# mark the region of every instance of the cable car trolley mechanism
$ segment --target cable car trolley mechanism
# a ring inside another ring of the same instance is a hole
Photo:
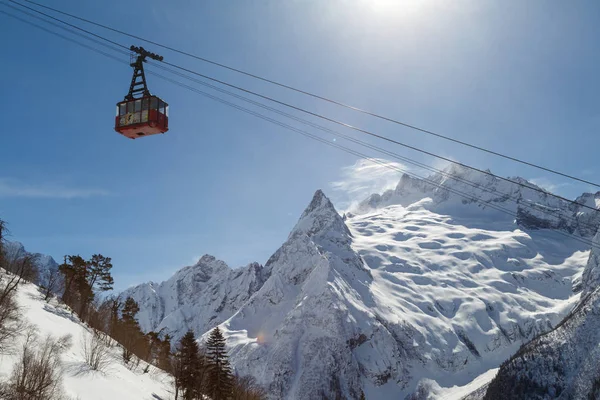
[[[143,65],[147,57],[151,58],[158,61],[162,61],[163,57],[147,51],[142,47],[131,46],[132,56],[131,66],[134,70],[129,91],[122,102],[117,103],[115,123],[115,131],[128,138],[132,139],[168,132],[168,104],[156,96],[150,94],[146,82]]]

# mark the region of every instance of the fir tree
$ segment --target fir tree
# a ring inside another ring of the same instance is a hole
[[[134,354],[141,358],[147,353],[147,345],[148,343],[145,335],[143,334],[135,317],[139,311],[139,306],[132,297],[127,297],[124,304],[121,312],[122,318],[118,324],[119,326],[116,339],[123,345],[123,358],[125,362],[129,362]]]
[[[154,363],[158,358],[158,353],[160,349],[162,342],[160,338],[160,333],[158,332],[151,331],[146,334],[148,345],[148,352],[144,356],[146,357],[143,359],[149,363]]]
[[[219,328],[215,327],[211,332],[207,344],[208,378],[207,380],[208,394],[213,400],[224,400],[229,398],[231,394],[233,385],[233,379],[226,349],[226,342]]]
[[[202,367],[199,355],[199,347],[196,341],[193,330],[189,330],[181,339],[177,347],[176,362],[178,369],[176,378],[178,387],[182,390],[183,400],[191,400],[200,397],[203,387],[202,383],[198,382]]]
[[[158,367],[168,372],[171,372],[171,338],[169,334],[166,334],[161,343],[160,342],[160,347],[158,351]]]
[[[139,306],[135,300],[131,297],[127,297],[122,310],[122,319],[124,323],[130,326],[136,326],[137,324],[135,317],[139,311]]]

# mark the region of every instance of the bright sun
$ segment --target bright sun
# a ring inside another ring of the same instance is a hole
[[[426,4],[426,0],[364,0],[369,4],[373,11],[378,13],[401,12],[405,14],[414,14],[420,12]]]

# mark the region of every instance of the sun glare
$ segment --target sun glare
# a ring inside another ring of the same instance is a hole
[[[395,13],[412,14],[416,14],[420,12],[427,5],[427,1],[423,0],[365,0],[369,5],[373,12],[380,14]]]

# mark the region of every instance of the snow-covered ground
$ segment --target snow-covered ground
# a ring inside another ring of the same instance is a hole
[[[441,387],[434,380],[424,380],[423,383],[428,385],[429,398],[433,398],[441,400],[470,400],[470,396],[472,396],[480,390],[485,388],[496,375],[499,369],[500,368],[493,368],[483,373],[475,378],[470,382],[462,386],[454,386],[446,388]]]
[[[435,213],[418,203],[405,208],[396,204],[370,213],[356,216],[346,221],[354,236],[353,246],[363,258],[371,270],[373,281],[370,287],[377,305],[376,310],[382,318],[395,324],[407,323],[415,329],[418,351],[427,360],[421,373],[415,370],[415,375],[434,380],[442,387],[463,386],[483,371],[496,367],[519,348],[521,344],[556,325],[576,303],[579,296],[572,293],[573,281],[582,272],[590,251],[575,240],[569,240],[559,233],[546,230],[526,232],[493,215],[483,212],[474,220]]]
[[[22,310],[21,314],[27,321],[37,327],[39,336],[43,338],[48,334],[58,337],[65,335],[72,335],[72,346],[62,355],[63,379],[64,393],[72,399],[89,400],[165,400],[173,398],[171,381],[168,375],[151,366],[148,373],[143,373],[146,364],[142,361],[137,368],[129,368],[123,364],[119,347],[110,348],[111,361],[104,372],[90,371],[85,363],[83,353],[83,342],[91,336],[90,331],[73,315],[63,306],[54,302],[46,303],[35,285],[26,283],[19,286],[17,294],[17,301]],[[24,337],[16,345],[16,354],[0,355],[0,380],[5,381],[11,373],[13,364],[18,360],[18,353]]]

